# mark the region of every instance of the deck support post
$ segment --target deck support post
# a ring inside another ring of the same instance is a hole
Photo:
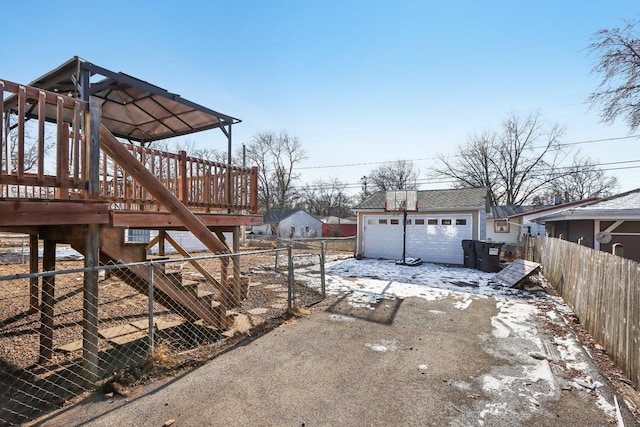
[[[237,304],[239,306],[242,299],[243,299],[240,272],[240,255],[232,255],[233,281],[233,285],[234,297]],[[236,225],[233,229],[233,238],[232,245],[234,254],[238,254],[240,250],[240,227]]]
[[[159,229],[158,234],[158,255],[161,256],[165,256],[165,247],[166,231],[163,229]]]
[[[38,234],[29,234],[29,255],[30,273],[32,274],[37,273],[39,268],[38,245]],[[38,311],[39,305],[39,277],[30,277],[30,295],[29,312],[34,313]]]
[[[53,351],[53,337],[54,315],[55,291],[55,275],[43,276],[40,315],[40,326],[39,337],[40,341],[39,358],[39,363],[45,363],[51,359]],[[55,263],[56,243],[54,240],[44,239],[43,271],[51,271],[55,270]]]
[[[93,387],[99,379],[98,340],[98,324],[99,320],[98,305],[98,273],[100,246],[101,230],[99,224],[87,224],[85,242],[84,265],[87,269],[84,274],[83,303],[83,356],[82,360],[83,368],[83,378],[85,387]],[[90,105],[90,111],[87,123],[89,138],[87,153],[87,162],[89,171],[87,188],[90,198],[96,197],[99,190],[100,131],[101,109],[100,104],[91,100]]]

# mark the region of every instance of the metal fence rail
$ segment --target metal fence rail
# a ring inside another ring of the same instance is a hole
[[[80,260],[58,261],[58,267],[62,270],[32,274],[21,273],[0,275],[0,425],[18,425],[74,401],[99,388],[104,392],[126,394],[127,387],[211,359],[227,345],[244,336],[250,331],[283,318],[289,310],[315,303],[323,297],[322,280],[312,283],[296,276],[296,269],[309,267],[323,272],[324,255],[317,249],[294,250],[290,245],[282,248],[238,253],[231,255],[204,255],[199,257],[158,259],[136,264],[101,265],[98,269],[99,281],[97,348],[94,352],[82,345],[91,331],[83,326],[83,312],[89,308],[83,297],[84,269]],[[222,272],[218,272],[222,257],[239,257],[241,276],[233,279],[240,282],[240,295],[226,295],[220,285]],[[29,266],[6,263],[0,266],[0,274]],[[39,288],[37,309],[31,303],[34,280]],[[97,372],[98,381],[93,384],[87,382],[87,371]],[[224,300],[228,308],[221,312],[219,300]]]

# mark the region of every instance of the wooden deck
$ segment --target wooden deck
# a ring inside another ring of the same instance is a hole
[[[121,143],[135,161],[134,167],[142,168],[149,172],[155,183],[143,182],[98,144],[94,163],[90,164],[90,137],[88,133],[91,113],[88,104],[77,99],[0,79],[0,106],[3,111],[3,130],[0,134],[0,166],[0,229],[6,231],[22,231],[48,225],[97,224],[115,227],[129,227],[185,229],[185,225],[149,189],[150,184],[160,183],[208,227],[230,227],[261,224],[261,218],[257,214],[257,168],[244,168],[189,156],[186,152],[171,153],[126,143]],[[7,93],[17,96],[17,110],[12,115],[2,103]],[[8,122],[10,131],[5,131]]]
[[[0,80],[0,109],[3,113],[0,130],[0,230],[30,234],[30,270],[33,274],[39,270],[38,240],[44,241],[43,270],[55,270],[55,248],[57,243],[67,243],[85,256],[84,291],[83,297],[87,308],[84,312],[86,338],[83,343],[86,366],[85,378],[88,383],[96,382],[98,274],[96,268],[101,263],[135,263],[147,260],[147,248],[126,244],[123,231],[128,228],[156,229],[162,237],[157,243],[164,249],[165,230],[188,230],[215,254],[233,254],[239,250],[240,226],[262,224],[262,217],[257,214],[257,168],[244,168],[190,156],[185,152],[171,153],[119,141],[100,119],[102,110],[99,101],[87,102],[58,93]],[[122,271],[116,270],[124,282],[145,294],[153,277],[154,297],[189,321],[202,320],[215,328],[224,329],[228,326],[227,310],[239,304],[243,296],[238,256],[220,257],[220,281],[200,267],[218,291],[219,302],[174,275],[166,274],[160,266],[151,278],[147,269],[129,265]],[[32,310],[40,310],[42,320],[41,359],[51,358],[53,336],[54,278],[34,279],[31,284],[30,306]],[[233,234],[232,242],[225,241],[224,231]],[[230,150],[230,130],[223,130],[228,137]]]

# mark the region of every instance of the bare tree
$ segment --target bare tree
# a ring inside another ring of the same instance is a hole
[[[568,202],[594,197],[607,197],[613,194],[618,185],[618,181],[616,177],[606,176],[605,171],[597,167],[596,162],[588,157],[582,157],[577,153],[572,164],[568,167],[562,169],[559,173],[558,179],[554,182],[552,187],[546,192],[549,197],[557,195],[562,196],[563,201]]]
[[[37,138],[32,136],[32,129],[29,125],[25,126],[24,145],[24,154],[23,170],[26,172],[31,172],[37,167],[39,158]],[[18,121],[14,116],[10,116],[11,123],[9,128],[13,128],[9,133],[9,158],[11,172],[15,172],[18,168],[18,131],[14,124]],[[42,155],[43,159],[46,153],[50,151],[55,142],[49,133],[47,128],[44,138],[44,152]],[[3,147],[3,156],[6,152],[6,147]]]
[[[604,123],[611,123],[619,116],[623,116],[631,132],[637,130],[640,125],[640,40],[636,32],[637,21],[630,21],[622,28],[604,29],[595,33],[593,42],[588,46],[589,53],[597,58],[597,62],[591,72],[602,75],[602,80],[596,91],[590,95],[589,102],[594,106],[602,106],[600,115]]]
[[[334,177],[326,181],[320,180],[316,180],[311,183],[306,185],[302,190],[301,200],[298,205],[312,215],[323,216],[332,216],[345,217],[351,214],[350,206],[353,199],[346,194],[347,183],[342,182],[339,178]]]
[[[416,190],[419,171],[412,161],[404,160],[398,160],[381,165],[371,171],[364,181],[370,188],[366,190],[374,192],[379,191],[406,190]]]
[[[295,172],[296,165],[306,158],[306,153],[298,137],[290,136],[285,132],[278,133],[270,132],[263,132],[255,135],[252,140],[247,146],[247,161],[258,166],[258,195],[260,208],[268,212],[275,209],[289,208],[293,206],[297,195],[294,185],[299,178],[299,173]]]
[[[565,129],[557,124],[546,124],[537,113],[522,117],[512,114],[504,121],[500,132],[486,132],[478,136],[471,137],[466,145],[458,147],[456,154],[450,158],[439,156],[442,166],[433,170],[438,175],[453,178],[457,188],[486,187],[490,189],[491,203],[496,204],[519,205],[531,200],[535,194],[558,178],[554,171],[563,159],[564,153],[560,150],[559,141]]]

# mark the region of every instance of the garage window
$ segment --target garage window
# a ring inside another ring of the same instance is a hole
[[[441,224],[442,225],[452,225],[452,220],[450,219],[442,219]]]
[[[438,225],[438,220],[436,219],[428,219],[428,225]]]
[[[411,219],[407,219],[406,222],[407,225],[411,225],[412,224],[412,220]]]
[[[399,225],[399,219],[391,219],[390,222],[391,225]]]
[[[386,225],[387,223],[387,219],[379,219],[378,222],[378,224],[382,225]]]
[[[424,219],[416,219],[415,221],[415,225],[424,225],[425,222]]]
[[[375,224],[376,220],[375,222],[375,219],[371,218],[367,218],[367,223],[368,225],[372,225]]]
[[[458,225],[462,226],[467,225],[467,220],[465,219],[456,219],[456,225]]]

